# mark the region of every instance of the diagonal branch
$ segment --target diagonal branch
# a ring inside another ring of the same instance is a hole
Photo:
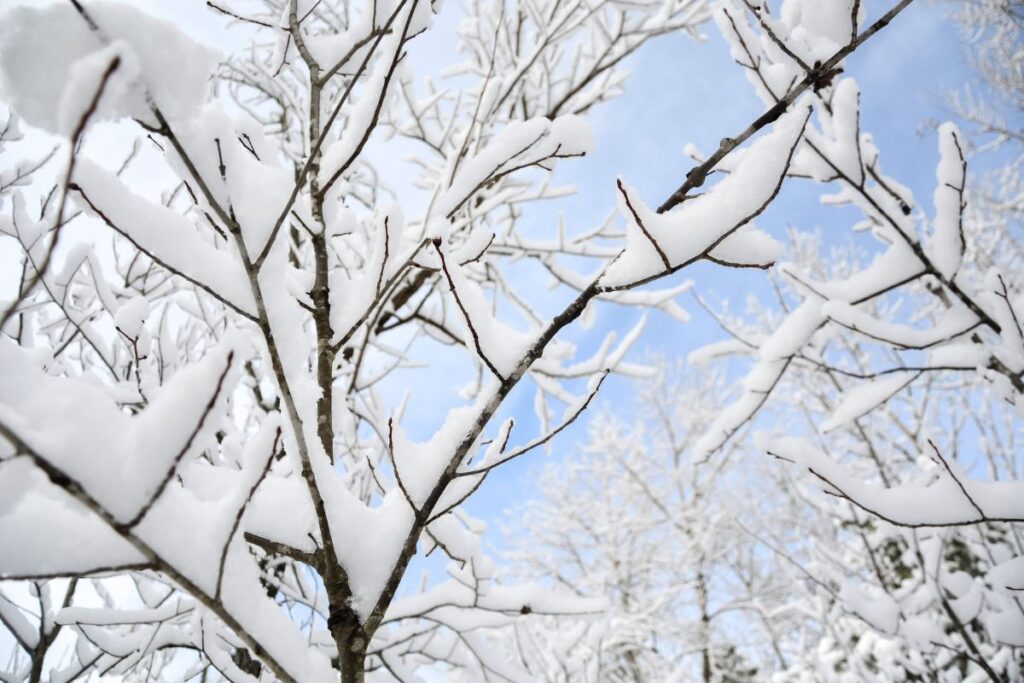
[[[817,88],[831,80],[836,74],[839,63],[866,41],[887,25],[914,0],[901,0],[897,4],[849,43],[838,51],[824,63],[816,63],[800,82],[794,86],[773,106],[753,122],[735,138],[726,138],[722,140],[718,149],[703,162],[689,171],[683,184],[656,210],[663,213],[684,201],[690,191],[703,185],[708,174],[723,158],[763,128],[778,119],[803,93],[812,88]]]

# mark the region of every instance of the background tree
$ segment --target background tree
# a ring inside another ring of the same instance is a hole
[[[804,522],[760,530],[756,538],[765,549],[784,559],[794,579],[805,592],[799,609],[820,637],[815,647],[802,648],[787,674],[799,681],[801,674],[824,680],[842,680],[849,676],[887,680],[960,680],[972,675],[981,680],[1015,680],[1020,658],[1018,608],[1007,578],[1017,572],[1011,559],[1020,557],[1020,525],[995,522],[944,527],[931,525],[927,518],[909,529],[877,517],[846,498],[822,494],[817,465],[804,475],[775,466],[787,481],[778,491],[804,512]],[[817,448],[843,461],[852,480],[882,484],[928,514],[919,496],[943,474],[941,459],[929,460],[914,453],[933,444],[956,444],[957,452],[978,452],[979,467],[1001,479],[1015,474],[1005,455],[1015,453],[1020,427],[1014,413],[983,387],[934,373],[865,415],[831,427],[848,383],[857,381],[879,352],[874,343],[850,334],[833,338],[827,364],[796,361],[773,391],[776,400],[765,408],[765,418],[788,425],[798,425],[813,443],[781,442],[779,455],[786,459],[793,448]],[[819,238],[802,236],[793,248],[803,273],[819,275],[824,263],[831,265],[834,277],[858,269],[864,253],[852,245],[834,247],[824,259]],[[758,323],[722,312],[721,321],[740,338],[751,339],[778,324],[777,308],[766,305]],[[884,358],[892,364],[900,360],[891,351]],[[778,289],[788,295],[792,290],[782,281]],[[801,520],[801,515],[789,513],[786,520]],[[891,305],[908,305],[907,296]]]
[[[680,365],[672,372],[662,364],[657,382],[639,385],[636,410],[600,410],[590,417],[587,442],[575,453],[545,467],[539,475],[541,498],[527,507],[521,529],[514,530],[520,543],[514,555],[519,576],[548,581],[584,596],[603,596],[611,603],[600,618],[581,619],[553,617],[514,624],[515,642],[539,681],[601,681],[694,680],[724,682],[763,680],[773,671],[787,668],[796,644],[791,637],[800,619],[793,606],[801,595],[782,559],[764,553],[751,534],[788,527],[793,523],[777,506],[786,499],[762,467],[736,467],[734,452],[724,453],[716,463],[701,465],[690,460],[691,447],[726,400],[726,385],[721,377]]]

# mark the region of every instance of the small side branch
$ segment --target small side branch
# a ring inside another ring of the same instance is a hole
[[[649,231],[635,209],[626,190],[625,189],[621,180],[616,180],[618,190],[622,196],[627,207],[630,212],[635,223],[656,251],[658,254],[666,270],[671,270],[671,263],[666,254],[658,242]]]
[[[478,355],[491,372],[500,380],[504,382],[505,378],[497,369],[484,352],[479,335],[468,312],[459,295],[453,279],[448,267],[446,259],[441,247],[441,238],[434,238],[433,245],[440,258],[442,269],[449,285],[449,288],[458,307],[462,313],[474,342],[474,345]]]
[[[220,596],[228,550],[241,522],[242,517],[248,505],[251,501],[256,491],[268,474],[275,459],[282,433],[281,428],[278,427],[269,453],[265,463],[259,475],[248,492],[246,497],[235,516],[230,530],[220,554],[218,574],[214,598],[219,600]]]

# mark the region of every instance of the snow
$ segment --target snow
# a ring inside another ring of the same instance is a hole
[[[886,402],[920,376],[920,372],[898,372],[860,383],[842,395],[839,405],[834,409],[830,417],[820,424],[820,428],[826,432],[833,430],[866,415]]]
[[[825,303],[822,309],[828,318],[850,329],[873,339],[886,342],[900,348],[915,349],[924,349],[953,340],[965,334],[978,325],[977,317],[959,301],[953,300],[948,310],[944,311],[934,326],[924,329],[879,320],[863,310],[843,301],[833,300]]]
[[[310,553],[316,549],[315,540],[311,536],[316,529],[315,514],[304,484],[297,476],[286,477],[271,475],[262,483],[248,509],[246,519],[246,529],[259,536]]]
[[[32,648],[36,648],[39,638],[39,629],[32,625],[15,603],[0,589],[0,620],[19,641],[25,643]]]
[[[766,445],[770,453],[783,457],[812,472],[826,490],[837,489],[861,506],[874,514],[902,525],[917,526],[935,526],[974,523],[981,520],[981,515],[974,505],[978,505],[986,517],[996,519],[1024,519],[1024,483],[1017,481],[986,481],[969,478],[948,455],[945,462],[958,474],[956,479],[942,471],[932,483],[923,486],[903,485],[891,489],[865,482],[848,468],[823,453],[805,439],[788,437],[773,440]]]
[[[924,271],[924,267],[907,244],[900,240],[895,240],[886,250],[875,257],[869,266],[843,279],[826,282],[820,282],[812,278],[799,278],[811,286],[816,293],[829,299],[853,304],[872,298],[879,292],[886,291]]]
[[[384,498],[380,505],[372,508],[368,507],[342,488],[340,478],[333,477],[335,485],[331,486],[332,477],[328,471],[322,470],[318,475],[330,519],[331,531],[339,561],[345,570],[351,592],[350,607],[364,620],[368,618],[384,589],[389,576],[388,568],[396,565],[413,522],[413,512],[399,489],[394,487]]]
[[[327,144],[324,150],[318,179],[321,187],[325,187],[330,179],[345,165],[351,163],[353,157],[361,147],[373,125],[375,117],[386,104],[390,89],[388,78],[391,65],[389,59],[379,59],[363,90],[355,102],[343,111],[345,125],[337,140]],[[393,39],[383,43],[393,52],[395,48],[392,44],[397,41]]]
[[[1024,556],[1013,558],[1005,561],[992,568],[988,573],[986,578],[997,591],[1007,595],[1015,595],[1020,593],[1014,589],[1023,587],[1024,567]]]
[[[708,364],[716,360],[734,355],[748,355],[757,350],[737,339],[727,339],[703,346],[687,355],[687,363],[697,366]]]
[[[456,298],[465,323],[464,336],[467,348],[473,349],[488,368],[498,373],[500,380],[510,376],[526,352],[531,347],[539,333],[539,329],[524,332],[513,328],[499,319],[492,303],[488,301],[481,287],[470,278],[471,266],[461,266],[446,254],[445,259],[445,273],[452,296]]]
[[[118,308],[115,318],[115,326],[127,339],[137,339],[143,331],[143,324],[149,313],[149,302],[144,296],[134,296]]]
[[[927,357],[928,365],[935,367],[983,368],[991,357],[990,352],[983,345],[969,342],[945,344],[929,351]]]
[[[259,580],[259,572],[248,551],[240,548],[238,552],[229,554],[229,565],[226,569],[226,574],[231,580],[224,582],[221,600],[227,612],[237,619],[243,629],[297,681],[309,681],[313,683],[328,683],[337,680],[337,672],[331,667],[329,659],[321,652],[308,646],[308,639],[280,606],[267,596]]]
[[[624,185],[620,197],[620,211],[627,224],[626,246],[622,254],[607,270],[601,279],[602,285],[609,288],[623,287],[659,274],[667,269],[659,251],[663,252],[671,267],[679,267],[709,251],[721,249],[724,256],[734,255],[744,263],[767,263],[777,255],[779,247],[767,234],[756,232],[746,232],[747,241],[737,232],[735,242],[726,239],[760,212],[774,194],[782,181],[790,156],[803,131],[809,112],[806,107],[798,107],[780,117],[771,131],[754,142],[746,152],[742,166],[719,182],[710,190],[683,203],[663,214],[658,214],[646,206],[634,190]],[[634,210],[643,226],[639,225],[633,215]]]
[[[960,223],[962,210],[962,190],[966,181],[964,171],[960,134],[955,125],[951,123],[946,123],[939,127],[940,162],[937,167],[934,200],[936,212],[933,235],[929,245],[930,259],[941,274],[950,281],[954,278],[962,262],[964,247],[964,237]]]
[[[818,108],[818,116],[822,123],[823,132],[828,131],[820,147],[830,162],[825,173],[827,178],[836,173],[832,166],[856,183],[863,182],[865,173],[862,164],[862,154],[859,129],[860,123],[859,90],[855,81],[849,77],[838,81],[832,92],[831,113],[822,108]]]
[[[69,80],[58,103],[57,124],[59,132],[70,137],[88,111],[90,104],[103,89],[97,104],[97,113],[102,117],[104,112],[115,109],[116,105],[107,105],[106,102],[115,102],[125,97],[125,92],[139,73],[138,58],[127,44],[122,41],[114,41],[109,45],[85,56],[73,63],[69,71]],[[113,61],[117,59],[117,64],[104,86],[104,73],[115,66]]]
[[[89,93],[89,86],[102,59],[117,54],[125,58],[123,78],[133,76],[134,87],[118,86],[97,113],[96,120],[132,117],[151,120],[145,94],[149,93],[170,122],[180,122],[193,116],[205,101],[208,90],[207,81],[218,59],[217,54],[184,34],[173,25],[127,4],[99,2],[88,4],[88,11],[112,45],[108,49],[68,2],[41,7],[14,7],[0,18],[0,85],[4,98],[27,123],[48,131],[67,133],[67,124]],[[64,90],[52,87],[54,83],[67,84]],[[40,45],[48,46],[45,50],[34,49]]]
[[[97,568],[140,564],[147,559],[109,528],[104,522],[50,483],[43,474],[26,458],[15,458],[0,465],[0,540],[5,550],[0,555],[0,574],[7,576],[41,576],[86,573]]]
[[[861,586],[852,581],[848,581],[841,589],[840,596],[846,608],[855,613],[870,624],[876,629],[884,633],[892,634],[896,632],[900,616],[898,604],[889,596],[877,590],[873,591],[869,594],[865,592],[865,586]]]
[[[232,306],[251,315],[255,315],[255,306],[245,273],[237,256],[216,247],[203,238],[189,219],[161,205],[151,202],[132,192],[113,174],[88,159],[79,159],[72,180],[80,188],[83,198],[80,202],[86,210],[92,210],[90,204],[108,220],[114,229],[157,261],[204,289],[222,298]]]
[[[449,186],[435,203],[434,214],[440,216],[449,216],[465,203],[471,195],[501,175],[516,169],[538,164],[556,156],[582,155],[592,150],[593,142],[589,127],[583,118],[576,116],[564,116],[551,120],[539,118],[510,122],[460,165],[452,178]]]
[[[194,438],[188,438],[204,411],[205,401],[195,401],[197,393],[207,399],[214,394],[218,378],[229,366],[226,360],[232,346],[224,344],[201,362],[178,372],[144,411],[134,418],[124,413],[101,388],[86,382],[47,376],[37,369],[30,356],[7,340],[0,342],[0,366],[6,379],[0,390],[0,420],[50,463],[81,484],[82,488],[117,518],[125,521],[131,518],[156,491],[168,468],[186,444],[191,444],[184,457],[192,453],[212,437],[230,389],[220,390],[208,418]],[[230,387],[233,379],[225,377],[225,386]]]
[[[742,381],[743,393],[740,398],[720,412],[693,447],[694,457],[698,460],[705,459],[724,444],[732,435],[758,411],[787,368],[791,358],[804,346],[821,325],[824,320],[821,301],[814,298],[808,298],[788,316],[768,338],[762,342],[757,352],[758,362]]]
[[[408,260],[422,249],[422,243],[409,241],[405,238],[404,219],[398,205],[388,202],[370,217],[357,219],[352,211],[343,206],[327,215],[328,233],[333,231],[343,237],[355,252],[363,254],[362,262],[349,264],[344,268],[333,269],[329,275],[332,295],[331,322],[337,341],[370,317],[370,313],[378,303],[389,281],[393,279]]]
[[[823,62],[849,41],[852,29],[850,20],[855,0],[787,0],[781,5],[781,23],[790,28],[788,35],[784,35],[790,48],[796,50],[806,63],[811,64],[816,61]],[[865,9],[860,6],[860,17]]]

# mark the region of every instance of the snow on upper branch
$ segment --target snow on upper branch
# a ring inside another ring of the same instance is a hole
[[[0,18],[0,87],[4,98],[28,124],[56,133],[69,134],[69,121],[76,120],[98,85],[97,75],[115,55],[121,58],[115,86],[102,99],[93,119],[139,118],[156,125],[147,102],[147,92],[170,121],[181,121],[194,115],[206,100],[208,79],[219,57],[216,51],[191,39],[169,22],[154,17],[125,3],[89,3],[87,11],[99,28],[95,31],[68,2],[40,8],[15,7]],[[64,89],[52,87],[54,83],[65,84]]]

